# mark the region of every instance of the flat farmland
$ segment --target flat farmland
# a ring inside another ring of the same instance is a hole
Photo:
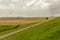
[[[44,20],[42,19],[38,19],[34,18],[30,19],[32,18],[28,19],[0,19],[0,25],[11,25],[22,24],[26,24],[34,22],[42,22]]]
[[[1,35],[12,32],[16,30],[18,30],[32,25],[43,22],[44,21],[46,20],[42,19],[37,18],[39,19],[35,18],[27,18],[23,19],[0,19],[0,35]],[[19,26],[16,28],[15,28],[18,24]]]

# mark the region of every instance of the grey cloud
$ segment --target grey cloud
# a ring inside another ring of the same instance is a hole
[[[8,17],[10,16],[12,17],[15,16],[15,17],[18,17],[18,16],[23,16],[23,17],[41,17],[41,16],[52,16],[52,15],[57,15],[57,14],[60,14],[60,1],[59,0],[41,0],[41,1],[40,0],[35,0],[35,3],[34,0],[33,0],[33,2],[32,2],[32,0],[15,0],[15,1],[14,0],[13,1],[12,0],[3,0],[0,2],[0,7],[1,7],[1,5],[3,5],[3,8],[0,8],[0,15],[1,17],[4,16],[5,18],[7,15]],[[27,3],[31,4],[31,5],[27,6]],[[40,3],[38,3],[40,1]],[[31,4],[31,2],[33,3]],[[36,6],[36,4],[38,5]],[[43,1],[45,1],[43,2]],[[46,2],[44,3],[44,2]],[[51,4],[49,5],[49,4]],[[27,2],[27,3],[26,3]],[[34,3],[33,2],[34,2]],[[10,5],[9,4],[10,4]]]

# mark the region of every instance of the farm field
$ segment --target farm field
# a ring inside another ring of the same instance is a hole
[[[58,17],[50,21],[44,23],[35,27],[31,28],[19,33],[13,35],[5,38],[0,40],[60,40],[60,17]]]
[[[36,21],[41,22],[45,20],[42,18],[43,19],[39,18],[27,18],[15,19],[10,19],[6,18],[8,19],[0,19],[0,25],[11,25],[22,24],[29,24],[27,23],[38,22]]]
[[[16,20],[12,19],[6,19],[8,20],[4,19],[5,20],[1,19],[0,20],[0,36],[7,33],[13,32],[13,31],[21,29],[29,26],[35,24],[40,23],[46,20],[40,19],[35,19],[37,20],[29,19],[23,19],[25,20],[19,19],[14,19]],[[16,28],[15,28],[18,24],[19,26]]]
[[[23,28],[33,25],[39,23],[37,22],[33,22],[35,23],[23,24],[22,24],[16,28],[15,29],[16,25],[0,25],[0,36],[4,34],[12,32]]]

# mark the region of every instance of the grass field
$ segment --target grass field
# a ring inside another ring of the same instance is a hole
[[[0,40],[60,40],[60,17],[57,18],[52,20],[44,23],[33,28],[28,29],[24,31],[13,35],[5,38]]]
[[[23,19],[25,20],[21,19],[3,19],[5,20],[1,19],[0,20],[0,36],[7,33],[13,32],[13,31],[21,29],[32,25],[38,23],[45,21],[46,20],[40,19],[35,19],[37,20],[31,19]],[[19,27],[18,28],[14,28],[17,27],[15,26],[19,24]]]
[[[35,24],[40,23],[38,22],[33,22],[31,23],[26,24],[22,24],[18,27],[16,28],[15,29],[16,25],[0,25],[0,36],[7,33],[13,32],[13,31],[21,29],[29,26]]]

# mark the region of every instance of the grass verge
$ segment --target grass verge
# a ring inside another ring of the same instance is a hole
[[[60,40],[60,17],[59,17],[55,19],[44,23],[33,28],[28,29],[19,33],[13,35],[5,38],[0,40]]]

